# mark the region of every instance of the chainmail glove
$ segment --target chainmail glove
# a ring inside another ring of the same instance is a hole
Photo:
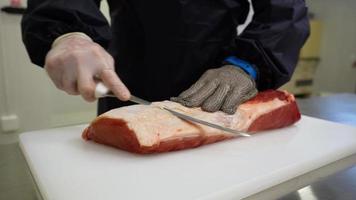
[[[180,103],[185,106],[190,107],[201,107],[203,111],[214,112],[221,110],[228,114],[234,114],[236,111],[239,105],[255,96],[257,92],[255,81],[246,73],[241,69],[232,65],[227,65],[216,69],[211,69],[205,72],[198,81],[187,90],[183,92],[177,97],[172,97],[171,100]]]

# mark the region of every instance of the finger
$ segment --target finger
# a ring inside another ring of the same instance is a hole
[[[246,95],[246,98],[242,100],[244,101],[240,102],[243,103],[251,99],[257,95],[258,94],[258,90],[255,88],[253,88],[253,89],[249,91]]]
[[[61,79],[62,81],[62,76],[58,75],[59,76],[51,76],[49,73],[48,75],[49,77],[52,81],[56,87],[56,88],[60,90],[64,90],[64,85],[63,87],[62,82]]]
[[[107,87],[114,93],[116,97],[123,101],[127,101],[129,100],[131,95],[128,89],[127,88],[119,78],[114,70],[108,69],[104,69],[100,75],[101,80],[102,80]]]
[[[79,92],[77,88],[77,82],[75,81],[67,81],[63,82],[63,89],[67,94],[72,95],[79,95]]]
[[[218,82],[217,80],[213,80],[205,85],[199,90],[194,94],[188,98],[181,101],[182,104],[189,107],[197,107],[201,105],[206,99],[214,93],[218,86]]]
[[[58,70],[60,69],[59,67],[55,67],[57,64],[57,62],[52,59],[46,59],[46,63],[44,67],[46,71],[47,74],[52,81],[56,87],[57,89],[64,90],[64,88],[62,84],[62,71]]]
[[[94,80],[91,74],[89,73],[81,72],[83,73],[79,73],[78,78],[78,90],[81,95],[83,98],[84,99],[89,102],[92,102],[96,100],[95,95],[94,97],[95,89],[96,85]]]
[[[224,84],[226,85],[220,85],[216,90],[213,95],[211,95],[208,99],[204,101],[202,108],[202,110],[209,112],[215,112],[219,110],[223,104],[227,94],[229,93],[230,89],[230,85]]]
[[[66,70],[64,74],[62,73],[61,81],[62,83],[63,90],[67,93],[71,95],[75,95],[79,94],[78,90],[77,89],[77,72],[73,70]]]
[[[171,97],[170,100],[171,101],[175,102],[179,102],[180,100],[180,98],[176,97]]]
[[[235,114],[236,110],[239,105],[240,100],[241,96],[241,92],[240,88],[235,88],[226,98],[221,108],[222,111],[228,114]]]
[[[199,80],[195,83],[188,89],[181,93],[177,98],[172,98],[175,99],[186,99],[190,97],[199,91],[206,83],[207,78],[211,73],[211,71],[208,71],[204,73]]]
[[[236,111],[239,105],[244,102],[248,100],[253,96],[257,94],[257,90],[255,88],[248,91],[246,90],[241,90],[241,88],[237,87],[226,97],[226,98],[223,105],[221,109],[222,111],[228,114],[235,114]]]
[[[178,100],[179,99],[185,99],[191,96],[201,89],[204,85],[203,81],[197,81],[197,82],[193,84],[190,88],[181,93],[176,99]]]
[[[115,62],[113,58],[109,53],[105,53],[105,57],[106,63],[109,69],[115,70],[113,69],[115,69],[114,65],[115,67]]]

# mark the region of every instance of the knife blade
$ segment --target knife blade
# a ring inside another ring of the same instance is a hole
[[[199,119],[193,117],[173,110],[165,107],[158,107],[162,109],[163,109],[180,118],[184,120],[193,122],[201,124],[207,126],[226,132],[232,133],[239,136],[244,137],[250,137],[251,135],[247,133],[239,131],[225,127],[212,123]],[[116,98],[116,96],[101,82],[99,82],[96,87],[95,93],[95,97],[98,98],[107,97],[111,97]],[[130,101],[131,101],[138,104],[146,105],[150,105],[152,103],[150,102],[142,99],[133,95],[131,95]]]
[[[250,134],[239,131],[225,127],[212,123],[199,119],[195,118],[185,114],[178,112],[164,107],[162,108],[170,112],[176,116],[180,118],[185,120],[194,122],[207,126],[220,130],[231,133],[236,134],[243,137],[248,137],[252,136]]]

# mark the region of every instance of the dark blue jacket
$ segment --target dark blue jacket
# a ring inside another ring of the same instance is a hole
[[[111,18],[111,27],[99,10],[100,0],[28,0],[28,10],[23,19],[22,24],[23,40],[33,63],[43,67],[45,57],[54,39],[64,33],[80,31],[85,33],[109,51],[116,61],[116,71],[133,94],[152,101],[167,99],[172,96],[176,96],[196,81],[207,69],[220,67],[226,57],[234,55],[253,64],[258,70],[257,86],[259,90],[279,87],[289,80],[296,66],[301,48],[309,35],[309,24],[306,5],[304,0],[253,0],[254,16],[252,21],[242,34],[237,36],[236,26],[245,22],[249,9],[249,4],[247,0],[108,0]],[[121,105],[117,100],[102,99],[99,113]]]

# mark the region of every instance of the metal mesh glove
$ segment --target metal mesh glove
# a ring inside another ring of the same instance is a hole
[[[172,97],[171,100],[180,103],[185,106],[190,107],[201,107],[204,111],[213,112],[220,110],[229,114],[234,114],[238,106],[256,95],[257,91],[254,80],[240,68],[232,65],[226,65],[217,69],[211,69],[205,72],[199,80],[187,90],[183,92],[177,97]]]

